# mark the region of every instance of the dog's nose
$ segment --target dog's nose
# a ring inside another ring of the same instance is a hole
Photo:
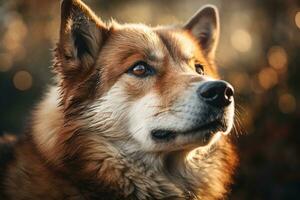
[[[209,81],[204,83],[198,88],[197,93],[199,97],[209,104],[213,106],[221,108],[230,105],[233,100],[234,90],[232,86],[228,83],[224,81]]]

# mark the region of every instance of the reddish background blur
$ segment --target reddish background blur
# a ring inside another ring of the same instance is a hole
[[[237,0],[225,1],[219,0],[187,1],[173,0],[141,0],[137,1],[129,0],[125,1],[117,0],[85,0],[87,4],[93,7],[104,20],[112,17],[121,22],[141,22],[152,25],[184,22],[205,3],[215,4],[220,10],[221,22],[221,38],[216,60],[224,78],[233,84],[237,93],[236,98],[238,114],[236,122],[237,130],[233,131],[234,137],[238,145],[241,161],[229,199],[245,200],[284,199],[300,199],[300,154],[299,150],[300,142],[300,80],[300,2],[296,0],[263,0],[241,1]],[[51,61],[51,51],[58,37],[59,19],[59,0],[14,0],[8,1],[0,0],[0,134],[21,134],[31,110],[45,91],[53,76],[50,71]]]

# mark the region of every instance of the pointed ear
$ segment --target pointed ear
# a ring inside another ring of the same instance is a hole
[[[98,54],[105,39],[107,34],[108,30],[105,25],[84,3],[79,0],[63,0],[61,6],[61,19],[60,36],[58,46],[58,56],[61,62],[60,69],[58,69],[59,72],[73,74],[77,72],[81,73],[85,71],[89,71],[94,64],[97,58]]]
[[[215,6],[211,5],[206,5],[198,10],[196,14],[190,18],[186,24],[184,25],[184,29],[188,30],[199,42],[200,45],[204,51],[205,55],[210,57],[214,57],[216,47],[217,47],[219,36],[219,17],[218,10]]]

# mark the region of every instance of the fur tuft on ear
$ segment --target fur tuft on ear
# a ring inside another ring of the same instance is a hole
[[[58,72],[70,74],[75,75],[75,74],[90,71],[96,60],[99,52],[102,46],[107,34],[108,30],[105,24],[91,11],[89,7],[79,0],[63,0],[61,4],[61,21],[60,36],[57,51],[58,49],[58,58],[61,63],[58,67],[62,69],[56,69]],[[73,76],[68,78],[74,78]]]
[[[219,37],[219,30],[220,32],[219,23],[219,17],[218,10],[215,6],[211,5],[206,5],[198,10],[194,16],[192,16],[184,26],[184,29],[188,30],[199,42],[200,45],[204,51],[205,55],[209,57],[214,57],[215,51],[218,43]]]

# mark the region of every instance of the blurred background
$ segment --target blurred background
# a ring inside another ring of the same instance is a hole
[[[237,143],[240,156],[240,165],[237,171],[234,185],[228,199],[244,200],[287,199],[300,199],[300,97],[300,2],[296,0],[251,0],[247,1],[233,0],[184,0],[134,0],[85,0],[104,20],[115,19],[120,22],[141,22],[151,25],[184,23],[198,8],[207,3],[215,4],[220,10],[221,24],[221,38],[216,59],[223,77],[234,85],[236,92],[237,112],[236,129],[233,133],[235,142]],[[52,61],[51,50],[54,46],[58,38],[59,24],[59,0],[14,0],[8,1],[0,0],[0,135],[7,134],[21,134],[30,115],[30,111],[42,97],[51,81],[53,76],[50,68]]]

